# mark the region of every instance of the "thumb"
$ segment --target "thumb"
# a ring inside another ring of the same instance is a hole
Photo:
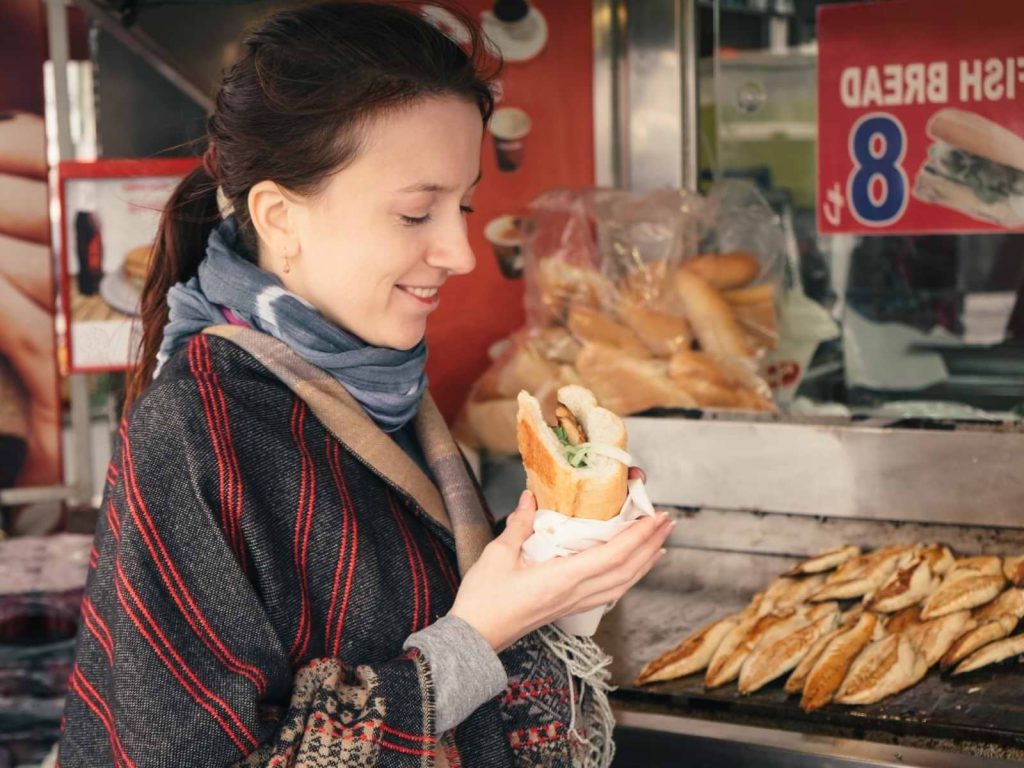
[[[521,547],[522,543],[533,533],[533,526],[536,510],[536,501],[534,495],[529,491],[524,491],[521,495],[516,508],[507,519],[505,530],[501,537],[506,542],[517,549]]]

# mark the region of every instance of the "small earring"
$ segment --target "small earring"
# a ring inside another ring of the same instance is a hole
[[[284,268],[283,270],[285,274],[289,274],[291,269],[290,265],[289,256],[287,250],[284,254]]]

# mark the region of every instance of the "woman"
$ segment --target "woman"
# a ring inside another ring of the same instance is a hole
[[[669,530],[665,519],[645,520],[602,547],[556,562],[529,567],[519,547],[531,531],[534,503],[527,493],[497,539],[461,457],[425,389],[425,323],[446,280],[474,268],[464,222],[477,181],[483,128],[493,106],[475,31],[469,55],[412,12],[380,4],[338,3],[285,11],[267,20],[248,40],[242,58],[225,76],[209,126],[210,148],[201,167],[183,181],[167,209],[143,301],[144,344],[131,407],[113,460],[88,588],[60,755],[61,766],[414,766],[596,765],[607,761],[607,750],[592,749],[602,724],[599,697],[580,695],[539,630],[561,615],[615,600],[651,567]],[[218,223],[217,186],[234,211]]]

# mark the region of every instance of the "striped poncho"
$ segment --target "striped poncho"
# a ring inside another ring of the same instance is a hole
[[[220,326],[194,338],[167,366],[125,420],[109,471],[88,581],[59,757],[62,768],[222,766],[366,767],[457,766],[572,766],[576,741],[569,735],[570,679],[533,634],[500,655],[509,677],[509,688],[448,733],[434,737],[430,667],[416,650],[402,651],[403,640],[449,611],[460,579],[493,534],[479,492],[429,396],[414,421],[433,481],[377,426],[330,376],[302,361],[280,342],[250,329]]]

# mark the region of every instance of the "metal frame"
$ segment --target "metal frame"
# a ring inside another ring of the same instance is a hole
[[[699,49],[697,0],[677,0],[677,10],[679,37],[678,49],[681,68],[681,93],[680,97],[682,126],[681,145],[682,158],[681,173],[682,187],[692,190],[697,190],[699,179],[699,98],[698,67]]]
[[[127,28],[112,9],[108,9],[96,0],[71,0],[94,21],[103,27],[105,31],[146,62],[170,83],[209,114],[214,111],[214,99],[202,87],[191,80],[176,68],[170,55],[148,35],[137,27]]]
[[[650,496],[655,503],[675,506],[788,513],[808,516],[1024,528],[1024,478],[1020,471],[1024,433],[1006,428],[915,429],[848,424],[633,417],[626,420],[633,460],[648,471]]]
[[[615,0],[593,0],[593,49],[594,53],[593,78],[594,160],[596,186],[618,187],[624,175],[620,166],[621,154],[618,150],[622,136],[619,93],[619,79],[616,32],[620,28],[615,17],[620,4]]]
[[[696,189],[698,182],[698,126],[699,108],[697,74],[698,65],[697,0],[674,0],[664,3],[639,3],[626,0],[594,0],[594,123],[596,184],[642,190],[669,186]]]
[[[620,705],[615,708],[617,727],[677,735],[691,742],[712,741],[749,745],[756,745],[757,750],[779,753],[780,761],[787,754],[813,759],[821,765],[856,764],[896,768],[911,766],[927,766],[931,768],[1003,768],[1011,763],[1004,760],[982,757],[956,752],[947,752],[776,729],[771,729],[718,721],[695,719],[677,715],[664,715],[647,712],[632,711]]]

